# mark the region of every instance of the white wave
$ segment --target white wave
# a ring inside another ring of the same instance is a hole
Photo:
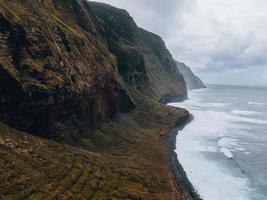
[[[234,157],[230,150],[225,147],[221,147],[223,148],[220,148],[220,152],[221,152],[228,158],[232,159]]]
[[[232,104],[226,103],[206,103],[205,106],[211,107],[222,108],[220,107],[225,107],[230,105]]]
[[[229,159],[235,158],[234,157],[230,150],[236,151],[235,150],[242,147],[241,142],[228,136],[234,134],[228,129],[233,128],[238,129],[243,126],[230,122],[231,115],[224,112],[206,111],[193,110],[192,112],[196,119],[189,125],[185,127],[181,134],[178,135],[177,140],[177,149],[178,157],[186,172],[189,179],[204,200],[214,200],[214,196],[218,200],[247,200],[249,195],[249,188],[248,180],[240,176],[234,176],[231,171],[215,162],[205,157],[205,153],[213,153],[211,154],[222,153]],[[213,145],[207,145],[207,137],[210,140],[217,140],[219,136],[220,140]],[[216,149],[216,144],[219,146],[219,152]],[[232,116],[236,119],[240,117]]]
[[[234,98],[228,99],[230,102],[217,103],[216,99],[213,103],[214,97],[207,96],[207,98],[200,93],[192,93],[189,100],[182,103],[175,103],[171,106],[179,106],[187,108],[194,115],[195,119],[178,134],[176,143],[178,158],[184,169],[189,179],[204,200],[246,200],[251,199],[251,195],[254,191],[249,179],[236,165],[236,161],[238,161],[241,154],[248,157],[254,153],[247,150],[251,147],[250,141],[244,138],[251,138],[255,125],[263,126],[267,121],[262,119],[255,119],[261,112],[254,112],[252,108],[242,110],[234,109],[229,111],[232,105]],[[264,103],[256,102],[249,102],[256,107],[263,106]],[[205,103],[204,99],[209,99]],[[207,93],[203,95],[209,95]]]
[[[204,154],[214,154],[223,153],[227,159],[234,159],[234,154],[230,151],[237,151],[244,147],[242,142],[232,137],[240,132],[240,129],[248,127],[246,125],[235,123],[244,120],[241,116],[234,116],[225,112],[194,110],[190,109],[191,113],[195,116],[195,120],[185,127],[183,131],[177,137],[177,150],[178,158],[185,170],[189,179],[204,200],[214,200],[215,196],[217,200],[247,200],[250,193],[249,183],[247,179],[243,177],[241,171],[239,175],[234,175],[230,169],[222,166],[215,161],[208,159]],[[214,141],[214,140],[219,142],[210,144],[206,141]]]
[[[262,114],[259,112],[252,111],[238,110],[233,110],[232,109],[231,114],[238,115],[247,115],[252,116]]]
[[[206,152],[217,152],[217,151],[216,147],[205,145],[207,146],[203,146],[202,150],[199,151]]]
[[[239,146],[239,140],[232,138],[225,137],[221,138],[218,142],[218,145],[221,147],[226,147],[230,148]]]
[[[222,148],[225,148],[230,151],[245,151],[245,148],[243,146],[246,144],[242,142],[241,143],[238,139],[227,137],[221,137],[221,139],[217,142],[219,147],[220,147],[220,151],[225,154],[225,150]]]
[[[258,102],[248,102],[249,105],[253,105],[262,106],[267,105],[266,103]]]
[[[190,181],[191,181],[195,188],[199,193],[203,200],[227,200],[248,200],[249,192],[249,188],[247,179],[242,177],[234,176],[228,169],[223,167],[215,162],[209,160],[199,152],[195,151],[197,148],[195,147],[196,143],[192,143],[192,139],[180,138],[178,136],[177,144],[178,150],[177,148],[178,159],[182,164]],[[223,148],[221,149],[227,157],[232,158],[232,154],[228,151]]]
[[[245,122],[255,124],[267,124],[267,121],[265,120],[255,119],[242,117],[234,118],[231,119],[231,117],[228,118],[230,119],[234,122]]]
[[[246,149],[242,147],[237,147],[236,150],[241,151],[245,151]]]

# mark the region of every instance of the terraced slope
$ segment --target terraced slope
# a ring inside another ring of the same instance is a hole
[[[152,105],[143,105],[130,114],[120,114],[113,118],[109,123],[104,125],[101,129],[95,130],[95,136],[89,142],[98,141],[97,146],[93,145],[90,149],[87,139],[84,138],[84,147],[78,148],[60,144],[50,140],[46,140],[15,130],[0,123],[0,164],[1,168],[0,199],[118,199],[184,199],[183,193],[175,183],[169,170],[162,137],[169,132],[171,126],[178,122],[177,119],[187,118],[188,112],[177,109]],[[142,111],[146,108],[147,112]]]

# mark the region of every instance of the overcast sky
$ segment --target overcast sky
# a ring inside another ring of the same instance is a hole
[[[189,65],[193,70],[197,74],[207,83],[231,84],[236,85],[267,85],[267,0],[98,0],[127,10],[135,20],[138,25],[161,36],[165,41],[174,58]]]

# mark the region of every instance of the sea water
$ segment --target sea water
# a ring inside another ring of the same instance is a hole
[[[194,120],[183,129],[177,136],[176,149],[178,158],[191,182],[200,195],[205,200],[267,200],[267,88],[247,87],[221,86],[211,85],[207,89],[203,89],[194,91],[189,94],[189,100],[181,103],[172,103],[169,105],[187,108],[194,116]]]

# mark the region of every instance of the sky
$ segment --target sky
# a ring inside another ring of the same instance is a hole
[[[196,74],[200,76],[205,83],[212,84],[251,85],[260,85],[267,86],[267,45],[267,0],[98,0],[126,10],[130,13],[138,25],[161,36],[175,59],[188,65]]]

